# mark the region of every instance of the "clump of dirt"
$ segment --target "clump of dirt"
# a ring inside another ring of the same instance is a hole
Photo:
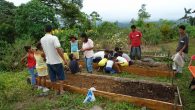
[[[141,82],[127,81],[113,80],[115,79],[105,78],[96,76],[92,76],[74,75],[68,74],[68,77],[66,82],[65,83],[70,85],[82,88],[88,88],[95,87],[97,90],[109,92],[126,95],[138,97],[151,99],[163,101],[173,103],[174,101],[174,94],[176,90],[177,89],[170,86],[167,86],[159,84],[145,83]]]

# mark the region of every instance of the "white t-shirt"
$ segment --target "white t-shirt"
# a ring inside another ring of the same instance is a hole
[[[114,63],[114,61],[110,60],[108,60],[106,66],[107,67],[108,67],[112,68]]]
[[[118,60],[119,63],[123,63],[128,61],[124,58],[120,56],[119,56],[115,59]]]
[[[46,56],[46,63],[49,64],[57,64],[62,63],[60,59],[60,57],[56,49],[57,48],[61,47],[60,43],[57,37],[50,34],[45,34],[45,36],[41,38],[41,44]]]
[[[104,51],[101,51],[94,53],[94,59],[98,57],[101,57],[103,59],[105,54]]]
[[[131,61],[131,59],[128,54],[124,53],[122,55],[123,59],[124,57],[128,62]]]
[[[93,41],[91,39],[87,39],[89,40],[85,43],[83,43],[82,48],[84,49],[93,48],[94,46]],[[92,50],[88,50],[84,51],[84,55],[86,58],[90,58],[93,57],[94,54],[93,49]]]

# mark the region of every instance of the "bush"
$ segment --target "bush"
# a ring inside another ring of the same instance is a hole
[[[143,38],[143,43],[147,45],[155,45],[161,42],[162,38],[162,35],[159,29],[157,27],[156,29],[156,24],[146,24],[146,26],[145,26],[141,29],[142,31],[143,36],[142,40]]]
[[[0,70],[4,70],[9,71],[19,70],[23,69],[24,66],[20,63],[21,58],[27,53],[24,50],[24,46],[27,45],[32,45],[34,44],[34,40],[33,39],[29,37],[25,37],[25,38],[16,39],[14,43],[12,44],[10,44],[4,41],[0,41],[1,49],[2,47],[1,51],[2,50],[0,54]]]
[[[78,33],[76,29],[71,29],[57,30],[57,29],[53,31],[53,34],[58,37],[61,43],[62,48],[66,51],[64,52],[69,52],[70,50],[70,42],[69,37],[72,35],[76,35],[74,36],[78,37]]]

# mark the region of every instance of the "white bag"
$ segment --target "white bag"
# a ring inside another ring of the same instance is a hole
[[[93,87],[89,89],[86,97],[84,101],[82,102],[85,103],[86,103],[95,101],[95,97],[93,91],[97,90]]]
[[[176,53],[172,58],[173,58],[173,60],[178,66],[183,67],[184,67],[185,62],[184,61],[184,56],[179,54],[180,53]]]

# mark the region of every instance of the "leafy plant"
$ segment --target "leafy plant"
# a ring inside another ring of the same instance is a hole
[[[2,50],[0,54],[0,70],[4,70],[9,71],[19,70],[23,69],[23,65],[20,63],[20,59],[25,55],[24,46],[28,45],[32,45],[34,44],[34,40],[32,38],[28,37],[24,37],[22,40],[22,38],[18,39],[16,39],[15,43],[11,44],[8,43],[4,41],[0,41],[1,49]]]

